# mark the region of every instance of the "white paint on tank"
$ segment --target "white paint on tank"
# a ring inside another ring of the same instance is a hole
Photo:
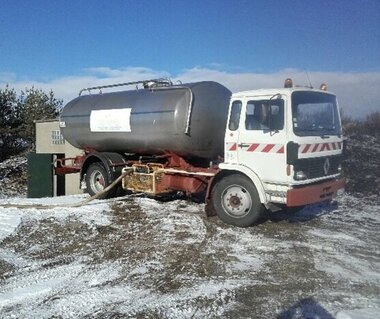
[[[131,108],[123,108],[121,109],[112,109],[96,110],[92,110],[90,116],[90,128],[91,132],[131,132],[130,119],[131,112]]]

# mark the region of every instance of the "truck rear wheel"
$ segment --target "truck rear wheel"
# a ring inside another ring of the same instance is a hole
[[[247,227],[251,226],[258,221],[265,211],[265,207],[261,204],[258,192],[253,183],[245,176],[238,174],[234,174],[226,177],[217,182],[212,191],[211,199],[218,215],[221,220],[228,224],[229,224],[241,227]]]
[[[89,167],[86,173],[86,177],[85,177],[87,192],[92,196],[104,190],[108,186],[110,185],[109,177],[105,168],[101,163],[92,163]],[[103,194],[98,198],[103,199],[112,197],[112,189],[106,193]]]

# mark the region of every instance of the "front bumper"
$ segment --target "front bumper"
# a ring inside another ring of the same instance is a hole
[[[309,186],[305,186],[300,188],[291,189],[287,191],[287,200],[286,205],[290,207],[297,206],[301,206],[305,205],[319,202],[332,199],[337,196],[338,191],[343,192],[344,191],[345,181],[344,179],[339,179]]]

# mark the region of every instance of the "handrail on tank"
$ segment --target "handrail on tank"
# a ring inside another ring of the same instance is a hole
[[[85,88],[79,91],[79,97],[84,91],[88,91],[89,94],[91,94],[91,90],[99,89],[101,95],[101,89],[117,87],[131,85],[136,85],[136,89],[138,84],[142,84],[144,89],[150,89],[164,87],[169,87],[173,86],[173,82],[168,78],[159,78],[157,79],[145,80],[128,82],[108,85]],[[184,133],[189,135],[190,131],[190,126],[193,104],[193,94],[191,89],[185,86],[181,86],[182,82],[178,80],[178,85],[174,89],[184,89],[188,90],[190,94],[190,98],[188,111],[186,119],[185,129]]]
[[[84,91],[88,91],[89,94],[91,94],[91,90],[99,89],[100,90],[106,88],[121,87],[119,86],[135,85],[142,84],[144,88],[150,89],[148,88],[163,87],[168,87],[173,85],[172,81],[168,78],[159,78],[157,79],[145,80],[120,83],[108,85],[100,86],[85,88],[81,89],[79,93],[79,97]]]

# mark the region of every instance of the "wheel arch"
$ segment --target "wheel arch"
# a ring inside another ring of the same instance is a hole
[[[266,205],[268,202],[264,188],[262,183],[260,179],[255,172],[248,168],[244,166],[231,165],[225,164],[220,165],[221,170],[214,176],[207,190],[207,198],[210,198],[212,189],[217,182],[223,178],[230,175],[235,174],[240,174],[247,177],[255,186],[259,195],[260,201],[262,204]]]
[[[82,181],[84,176],[91,164],[96,163],[102,163],[106,170],[110,184],[121,174],[121,167],[115,167],[114,164],[127,163],[123,155],[118,153],[104,152],[95,152],[89,154],[84,161],[81,168],[80,175],[80,181]]]

